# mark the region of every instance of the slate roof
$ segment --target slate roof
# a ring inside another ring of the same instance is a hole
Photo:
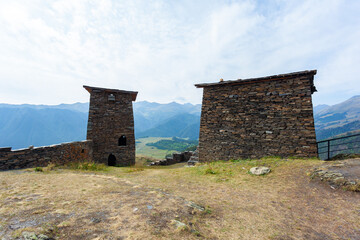
[[[305,70],[307,71],[302,71],[284,74],[275,75],[262,77],[258,78],[251,78],[245,79],[229,80],[212,83],[207,83],[195,84],[196,88],[215,87],[233,85],[238,85],[252,83],[270,81],[289,79],[304,76],[312,76],[311,81],[311,87],[312,93],[317,91],[314,85],[314,75],[316,75],[317,71],[318,70]]]
[[[116,89],[105,88],[95,87],[83,85],[84,88],[91,94],[93,90],[98,91],[102,91],[110,93],[120,93],[131,94],[132,100],[133,101],[135,101],[137,96],[138,92],[132,91],[128,91]]]

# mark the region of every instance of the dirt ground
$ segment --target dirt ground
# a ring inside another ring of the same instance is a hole
[[[316,178],[328,183],[332,188],[341,188],[354,191],[360,192],[360,158],[355,159],[349,159],[333,161],[327,161],[320,165],[315,167],[312,171],[311,177]]]
[[[328,184],[311,178],[308,173],[313,167],[324,163],[317,160],[294,160],[267,159],[254,161],[220,162],[191,167],[184,167],[177,165],[171,168],[167,167],[145,168],[140,167],[128,168],[109,167],[106,171],[96,172],[78,171],[59,169],[47,172],[36,172],[32,169],[0,172],[0,238],[5,239],[20,239],[24,231],[42,233],[56,239],[274,239],[278,240],[305,239],[360,239],[360,193],[331,188]],[[264,176],[254,176],[248,173],[250,167],[263,165],[271,167],[271,172]]]

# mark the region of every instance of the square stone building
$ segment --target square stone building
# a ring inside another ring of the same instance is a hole
[[[87,140],[92,140],[93,144],[93,151],[92,156],[94,161],[106,164],[112,166],[127,166],[135,164],[135,145],[134,122],[132,101],[135,101],[137,96],[137,92],[127,91],[122,90],[83,86],[90,94],[90,102],[88,123],[87,130]]]
[[[286,157],[290,156],[303,157],[317,157],[317,147],[313,116],[312,95],[316,90],[314,83],[314,76],[317,70],[313,70],[256,78],[242,79],[231,81],[222,81],[215,83],[196,84],[196,88],[203,88],[203,96],[199,142],[199,161],[205,161],[256,158],[267,156],[277,156]]]

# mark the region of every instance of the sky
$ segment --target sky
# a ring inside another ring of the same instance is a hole
[[[360,93],[360,0],[272,0],[246,0],[242,1],[188,0],[173,1],[165,0],[113,0],[60,0],[0,0],[0,103],[53,104],[83,102],[89,101],[89,93],[81,86],[86,85],[135,91],[139,92],[137,101],[193,103],[202,103],[202,90],[194,87],[195,83],[216,82],[221,78],[228,80],[242,79],[316,69],[315,84],[318,91],[313,94],[313,105],[326,104],[333,105]]]

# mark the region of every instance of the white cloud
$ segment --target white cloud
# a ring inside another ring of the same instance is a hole
[[[82,0],[72,1],[5,1],[0,1],[0,102],[57,104],[63,102],[87,101],[89,96],[82,88],[83,84],[139,91],[139,100],[166,102],[174,101],[200,103],[202,95],[201,90],[194,88],[193,83],[217,81],[219,78],[230,79],[253,77],[317,68],[318,74],[315,81],[320,93],[314,94],[314,102],[333,104],[359,93],[360,83],[357,78],[360,72],[358,65],[360,53],[358,42],[360,34],[360,17],[357,13],[360,9],[360,3],[333,0],[311,1],[288,1],[280,0],[265,4],[261,1],[190,1],[172,2],[163,0],[143,1],[86,1]]]

